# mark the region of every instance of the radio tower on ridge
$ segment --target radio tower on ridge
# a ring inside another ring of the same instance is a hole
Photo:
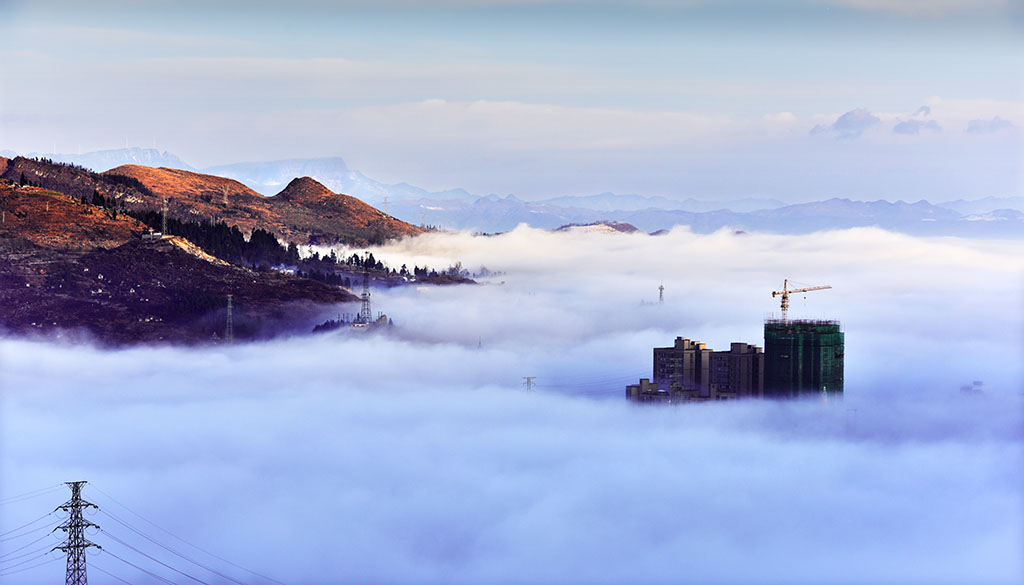
[[[66,482],[73,492],[70,500],[56,509],[68,512],[68,518],[56,528],[65,532],[67,536],[65,541],[50,551],[59,550],[67,555],[66,585],[87,585],[86,554],[86,549],[90,547],[102,548],[98,545],[85,539],[85,529],[91,527],[100,528],[95,524],[83,518],[83,509],[91,507],[98,509],[96,505],[81,499],[81,490],[86,481]]]

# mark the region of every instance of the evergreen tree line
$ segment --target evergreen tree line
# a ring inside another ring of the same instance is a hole
[[[45,157],[35,157],[30,160],[50,165],[67,168],[84,174],[94,181],[108,185],[117,185],[130,188],[151,197],[156,197],[153,191],[136,178],[125,175],[113,174],[105,174],[97,173],[83,166],[69,162],[57,162]],[[19,181],[23,185],[35,185],[30,181],[27,182],[23,172]]]
[[[267,268],[278,266],[294,267],[298,276],[348,288],[352,286],[351,278],[342,276],[336,273],[337,266],[346,266],[358,269],[365,268],[373,272],[420,279],[445,275],[464,276],[468,274],[459,263],[438,274],[436,270],[415,266],[411,272],[404,263],[399,270],[389,267],[370,253],[364,258],[355,253],[344,259],[338,258],[334,250],[322,256],[316,251],[305,258],[300,257],[298,247],[293,242],[283,246],[272,232],[254,227],[247,239],[241,230],[222,221],[183,221],[176,218],[167,217],[168,233],[186,238],[209,254],[238,265]],[[162,228],[162,213],[154,210],[133,210],[122,207],[122,212],[134,217],[156,231]],[[114,199],[94,191],[91,204],[112,209],[116,203]]]

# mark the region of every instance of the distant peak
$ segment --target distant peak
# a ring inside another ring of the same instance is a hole
[[[276,197],[293,201],[306,201],[319,199],[325,197],[332,197],[334,193],[317,181],[307,176],[293,179]]]

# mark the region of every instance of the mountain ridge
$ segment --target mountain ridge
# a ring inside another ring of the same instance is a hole
[[[347,195],[324,191],[325,197],[304,199],[265,197],[232,179],[177,169],[147,167],[138,165],[123,165],[100,174],[72,166],[18,157],[8,162],[0,177],[16,181],[22,180],[76,197],[92,197],[95,192],[112,199],[116,205],[138,210],[158,210],[166,202],[170,216],[186,220],[222,221],[245,231],[261,228],[273,232],[282,240],[299,244],[322,244],[343,243],[360,246],[423,233],[424,229],[401,221]],[[314,188],[308,181],[300,181],[301,185]]]
[[[6,262],[0,262],[0,330],[25,335],[80,337],[114,345],[145,342],[203,343],[224,332],[224,310],[228,294],[235,298],[235,334],[240,338],[262,338],[288,331],[307,332],[339,303],[357,301],[356,297],[342,288],[272,270],[254,270],[215,258],[182,236],[149,236],[147,226],[114,208],[89,203],[70,195],[0,178],[0,253]]]
[[[534,201],[523,201],[513,196],[473,195],[462,189],[433,192],[405,183],[385,185],[351,169],[340,156],[319,158],[240,163],[209,168],[215,175],[235,180],[255,194],[272,197],[299,174],[283,178],[288,170],[309,170],[301,176],[309,176],[333,192],[358,195],[383,207],[386,200],[390,217],[450,229],[467,229],[488,232],[507,231],[522,222],[540,228],[553,229],[563,225],[611,221],[630,222],[647,231],[669,229],[675,225],[689,225],[697,231],[706,232],[725,227],[781,233],[805,233],[815,230],[872,225],[919,235],[958,235],[972,237],[1016,237],[1020,222],[1017,215],[1024,210],[1024,197],[989,197],[972,201],[958,200],[932,204],[930,210],[912,203],[885,200],[836,202],[840,197],[813,202],[786,204],[778,200],[753,198],[713,201],[694,199],[676,200],[661,196],[623,195],[607,192],[594,195],[556,197]]]

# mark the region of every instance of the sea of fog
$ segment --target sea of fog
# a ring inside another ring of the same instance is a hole
[[[0,576],[0,580],[30,585],[59,582],[65,570],[62,556],[29,553],[59,544],[61,533],[25,532],[58,522],[46,514],[69,498],[62,481],[88,480],[82,495],[99,506],[89,538],[105,548],[87,557],[92,583],[197,583],[264,583],[313,584],[358,583],[501,583],[1009,584],[1024,582],[1024,242],[912,237],[869,228],[790,236],[722,232],[698,236],[681,227],[664,236],[548,232],[521,227],[505,235],[431,234],[372,250],[390,265],[462,266],[496,272],[477,286],[400,288],[373,291],[374,311],[386,312],[397,325],[389,335],[329,334],[215,348],[145,347],[121,350],[10,339],[0,341]],[[623,400],[624,385],[651,374],[651,348],[684,336],[724,350],[732,340],[762,345],[762,320],[780,310],[772,294],[786,278],[834,289],[793,296],[790,317],[838,318],[846,334],[845,397],[839,400],[752,401],[636,408]],[[535,391],[525,392],[523,376],[535,376]],[[190,564],[168,548],[205,565]]]

